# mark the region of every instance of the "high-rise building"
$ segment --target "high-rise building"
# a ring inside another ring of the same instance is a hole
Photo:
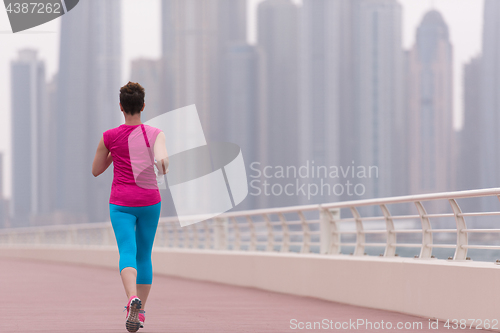
[[[161,67],[161,60],[153,59],[144,59],[136,59],[132,61],[131,68],[130,81],[139,83],[144,87],[146,95],[145,96],[145,103],[146,105],[144,110],[141,114],[141,120],[144,122],[157,116],[169,111],[165,102],[162,98],[163,97],[161,87],[162,74]]]
[[[220,119],[224,117],[223,103],[224,99],[224,74],[226,70],[223,60],[224,55],[231,42],[246,41],[246,0],[162,0],[162,37],[164,96],[167,110],[172,110],[196,103],[196,105],[207,139],[212,140],[220,140],[225,130],[220,124]]]
[[[486,0],[484,7],[484,19],[481,67],[481,95],[480,99],[481,107],[481,143],[480,147],[481,175],[481,188],[490,188],[500,186],[500,176],[498,173],[500,166],[500,152],[497,144],[500,139],[500,28],[500,2],[493,0]],[[496,209],[496,202],[492,201],[484,201],[485,205],[484,209]]]
[[[45,94],[45,64],[37,58],[36,50],[25,49],[20,51],[17,59],[11,62],[11,80],[12,144],[12,205],[13,225],[18,226],[30,226],[33,216],[39,213],[42,208],[41,175],[40,161],[42,153],[42,123],[44,118]]]
[[[4,178],[4,153],[0,153],[0,199],[3,198],[4,198]]]
[[[300,12],[298,6],[290,0],[267,0],[259,3],[257,15],[257,44],[262,50],[265,67],[265,79],[267,88],[266,105],[266,116],[259,128],[265,128],[267,141],[267,165],[262,165],[261,168],[268,166],[275,168],[279,166],[285,168],[298,167],[301,162],[299,155],[299,149],[298,124],[299,120],[298,107],[299,79],[299,16]],[[295,179],[274,177],[269,179],[270,185],[268,192],[268,205],[273,207],[294,205],[300,203],[300,198],[295,195],[291,196],[287,195],[281,190],[290,182],[295,183]]]
[[[355,155],[355,114],[353,108],[354,87],[353,72],[354,59],[353,54],[353,25],[352,1],[348,0],[320,0],[318,1],[304,1],[302,10],[301,41],[300,105],[299,119],[300,127],[300,154],[302,164],[307,161],[314,162],[316,166],[350,166]],[[337,182],[343,184],[345,180],[332,179],[328,177],[322,177],[328,185],[323,187],[323,193],[310,200],[304,200],[303,203],[336,201],[347,195],[338,189],[333,192],[333,187]]]
[[[45,83],[45,103],[43,109],[43,116],[39,118],[40,140],[38,153],[39,157],[38,172],[40,176],[40,205],[39,210],[32,220],[32,225],[41,225],[62,224],[67,222],[56,217],[59,215],[55,213],[57,209],[56,205],[57,189],[55,185],[57,182],[57,153],[58,149],[57,134],[58,125],[57,116],[57,73],[50,81]]]
[[[56,208],[56,187],[55,187],[57,175],[56,173],[57,153],[58,146],[57,137],[57,73],[50,81],[46,83],[46,101],[44,109],[44,116],[39,120],[41,136],[39,152],[40,170],[41,178],[40,187],[43,194],[41,196],[41,205],[39,211],[39,215],[49,216]]]
[[[393,182],[393,196],[407,195],[411,195],[410,188],[410,156],[411,152],[409,149],[410,140],[409,129],[411,125],[409,119],[411,115],[410,114],[407,107],[407,103],[410,93],[409,88],[411,83],[410,68],[409,64],[411,52],[410,50],[403,50],[402,92],[402,102],[401,109],[398,113],[396,130],[394,142],[394,151],[393,171],[396,179]],[[408,206],[403,211],[395,211],[395,213],[408,213]]]
[[[482,60],[481,56],[477,56],[464,65],[463,78],[463,93],[464,116],[462,128],[458,134],[458,142],[457,177],[456,181],[458,190],[472,190],[481,188],[481,144],[483,128],[482,127],[482,119],[483,115],[481,105],[481,80]],[[474,199],[461,202],[460,204],[462,211],[467,212],[479,211],[481,200]]]
[[[262,53],[258,47],[242,43],[234,43],[229,47],[225,57],[227,71],[225,80],[225,118],[221,120],[225,129],[224,134],[224,141],[235,143],[240,146],[247,171],[249,181],[255,179],[250,165],[255,162],[265,163],[267,141],[265,135],[265,115],[266,88],[264,78],[265,72],[262,59]],[[264,197],[249,189],[249,195],[238,207],[238,209],[254,209],[259,208],[266,204]]]
[[[9,210],[9,202],[4,196],[3,188],[4,182],[3,183],[4,171],[3,173],[4,168],[4,164],[3,153],[0,153],[0,228],[5,228],[10,227]]]
[[[228,48],[232,43],[246,41],[246,0],[162,0],[162,61],[161,104],[165,106],[165,112],[195,104],[208,144],[212,141],[222,141],[227,134],[225,126],[226,112],[225,104],[227,92],[224,91],[227,68],[225,56]],[[162,215],[172,215],[172,209],[173,205],[168,190],[162,190]],[[178,129],[185,132],[187,124],[179,124]]]
[[[457,188],[461,190],[481,189],[481,169],[480,171],[481,156],[479,147],[481,147],[481,136],[483,128],[481,126],[482,115],[481,108],[481,73],[482,65],[481,56],[477,56],[464,65],[464,73],[463,78],[464,94],[463,98],[464,104],[464,115],[463,126],[459,135],[460,139],[459,144],[459,157],[457,175]]]
[[[408,111],[410,115],[410,155],[411,193],[419,193],[440,192],[453,190],[455,186],[455,148],[453,122],[453,97],[452,45],[449,40],[448,26],[439,12],[432,10],[425,15],[417,31],[416,42],[409,56],[409,72],[410,78]]]
[[[123,116],[119,108],[119,90],[123,83],[121,79],[121,0],[89,0],[81,3],[62,17],[61,28],[60,59],[58,79],[57,130],[58,153],[57,158],[57,209],[66,213],[68,223],[79,221],[104,221],[109,219],[109,199],[112,177],[112,167],[95,179],[91,173],[92,162],[99,142],[104,131],[120,125],[123,121]]]
[[[355,182],[365,186],[359,188],[355,198],[373,198],[390,196],[393,192],[394,186],[394,181],[400,177],[397,167],[394,142],[398,134],[397,129],[402,123],[404,85],[403,80],[402,20],[402,7],[396,0],[367,0],[353,2],[353,33],[353,42],[354,56],[356,60],[354,67],[354,86],[355,96],[353,109],[355,114],[355,152],[354,165],[361,166],[358,170],[367,170],[366,174],[356,174]],[[364,195],[358,195],[364,189]]]
[[[404,109],[403,105],[405,89],[404,82],[404,54],[401,47],[401,24],[402,8],[396,0],[319,0],[303,2],[302,20],[300,129],[301,159],[313,161],[316,166],[326,166],[328,170],[341,170],[336,173],[328,173],[324,180],[331,187],[325,186],[325,194],[317,196],[316,202],[359,199],[404,194],[406,190],[404,185],[407,177],[404,141],[405,133]],[[317,179],[310,182],[320,185]]]

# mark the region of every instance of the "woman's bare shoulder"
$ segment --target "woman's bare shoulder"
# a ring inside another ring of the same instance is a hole
[[[113,128],[111,128],[109,129],[102,133],[112,133],[117,131],[121,129],[122,126],[121,125]]]

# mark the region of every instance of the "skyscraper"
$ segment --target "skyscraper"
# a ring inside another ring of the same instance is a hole
[[[354,16],[354,50],[356,62],[354,67],[355,93],[354,109],[356,116],[356,152],[355,163],[374,171],[365,178],[357,177],[357,182],[365,185],[365,194],[357,197],[381,197],[390,196],[393,190],[393,183],[396,170],[394,166],[395,157],[393,143],[395,139],[398,120],[403,112],[402,103],[403,89],[402,72],[403,68],[402,33],[402,7],[396,0],[367,0],[353,3],[353,12],[360,14]]]
[[[317,164],[349,171],[325,180],[336,189],[328,195],[318,196],[317,202],[380,197],[405,192],[404,181],[406,164],[404,156],[404,102],[403,66],[404,56],[401,46],[401,7],[396,0],[320,0],[303,2],[301,62],[301,106],[300,119],[302,159],[312,160]]]
[[[481,126],[482,117],[481,98],[481,77],[482,61],[481,56],[477,56],[464,65],[464,74],[463,78],[464,90],[464,117],[463,126],[460,132],[459,149],[460,154],[459,157],[457,175],[457,189],[462,190],[481,189],[481,148],[481,140],[483,128]]]
[[[57,159],[58,188],[57,209],[68,213],[68,223],[71,217],[76,221],[102,221],[110,219],[108,204],[112,178],[112,168],[95,179],[90,172],[96,149],[104,131],[117,126],[124,121],[119,108],[119,90],[122,85],[121,78],[121,2],[117,0],[100,1],[96,0],[81,2],[72,10],[62,17],[61,28],[60,59],[58,80],[57,127],[58,154]]]
[[[223,92],[225,67],[222,60],[227,48],[231,42],[246,41],[246,0],[162,0],[162,42],[165,98],[165,102],[168,107],[166,111],[194,104],[196,105],[206,135],[209,140],[219,140],[224,129],[220,125],[220,119],[224,117],[223,108],[224,90]]]
[[[410,52],[409,65],[410,85],[409,89],[410,137],[410,143],[411,193],[443,192],[454,189],[455,171],[455,148],[453,124],[453,103],[452,46],[449,40],[448,27],[439,12],[432,10],[425,15],[417,31],[416,44]]]
[[[481,165],[482,161],[481,150],[482,132],[483,134],[482,122],[483,114],[481,104],[481,82],[482,58],[480,55],[471,59],[468,63],[464,65],[463,78],[463,94],[464,115],[463,126],[458,135],[457,178],[456,182],[458,190],[471,190],[481,188]],[[483,199],[466,200],[460,203],[462,211],[467,212],[480,211]]]
[[[4,171],[3,173],[4,168],[4,164],[3,153],[0,153],[0,228],[3,228],[10,227],[9,206],[9,202],[4,196],[3,187],[4,181],[3,183]]]
[[[12,95],[11,99],[12,121],[12,210],[14,226],[25,226],[30,225],[34,215],[38,214],[41,209],[41,201],[43,196],[41,192],[41,179],[40,157],[42,133],[40,124],[43,122],[45,101],[45,64],[37,58],[36,50],[25,49],[20,51],[17,59],[11,63],[11,79]]]
[[[301,33],[302,43],[301,52],[300,95],[300,110],[299,114],[300,132],[300,154],[302,163],[308,160],[318,165],[331,166],[350,166],[355,154],[355,115],[353,107],[354,86],[353,73],[354,55],[352,46],[353,36],[353,25],[352,1],[348,0],[322,0],[318,1],[304,1],[302,11],[302,28]],[[326,187],[323,195],[316,196],[313,201],[317,203],[323,202],[336,201],[343,197],[347,197],[346,193],[335,195],[331,189]],[[324,179],[331,187],[336,183],[337,179]]]
[[[40,185],[41,193],[39,215],[37,218],[39,224],[49,224],[53,223],[51,215],[56,208],[55,203],[57,193],[55,186],[57,174],[56,166],[58,145],[57,136],[57,73],[50,81],[45,83],[45,91],[46,95],[43,116],[39,119],[40,133],[41,134],[39,151]],[[42,216],[46,217],[44,222]]]
[[[299,7],[290,0],[267,0],[259,4],[257,21],[258,27],[257,44],[262,49],[264,62],[266,67],[265,78],[267,87],[265,127],[268,151],[267,162],[272,167],[281,166],[285,168],[300,165],[299,150],[298,124],[299,118],[298,112],[299,72]],[[269,205],[274,207],[298,204],[300,199],[296,196],[288,196],[284,193],[274,192],[269,197]],[[270,180],[273,184],[280,184],[280,189],[291,180],[286,178],[274,178]]]
[[[225,57],[227,69],[225,80],[225,117],[223,125],[226,129],[222,140],[238,144],[241,148],[249,179],[249,181],[253,180],[250,166],[254,162],[265,163],[267,141],[265,135],[265,112],[266,88],[264,78],[265,71],[262,59],[262,53],[258,47],[242,43],[234,43],[229,47]],[[255,196],[252,191],[238,208],[242,209],[254,209],[259,208],[266,204],[263,196]]]
[[[483,46],[481,72],[481,123],[482,141],[480,146],[481,162],[481,188],[488,188],[500,186],[500,176],[498,173],[500,166],[500,151],[497,144],[500,139],[500,29],[500,2],[493,0],[486,0],[484,8]],[[485,202],[486,206],[482,209],[492,209],[497,206],[491,206]]]
[[[0,153],[0,199],[4,197],[4,187],[3,189],[4,183],[4,161],[3,156],[4,158],[4,153]],[[1,222],[0,224],[1,226]]]
[[[144,88],[146,93],[145,98],[145,102],[146,106],[144,110],[141,114],[141,120],[144,122],[168,111],[170,111],[167,107],[162,99],[163,96],[161,86],[162,79],[161,60],[153,59],[144,59],[136,59],[132,61],[130,79],[131,81],[140,83]]]

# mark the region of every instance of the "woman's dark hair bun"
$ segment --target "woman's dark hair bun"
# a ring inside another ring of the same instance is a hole
[[[125,112],[129,114],[133,115],[140,112],[144,104],[145,92],[144,88],[138,83],[133,82],[129,82],[120,89],[120,102]]]

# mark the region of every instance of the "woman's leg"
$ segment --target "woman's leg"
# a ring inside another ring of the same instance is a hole
[[[137,295],[136,281],[137,273],[136,255],[137,251],[135,235],[136,220],[137,220],[136,216],[128,213],[126,207],[110,204],[110,218],[117,242],[120,257],[119,264],[120,273],[128,300],[132,296]]]
[[[137,288],[138,296],[142,302],[142,309],[145,309],[145,305],[151,288],[153,271],[152,268],[151,254],[160,214],[161,206],[161,202],[151,206],[141,207],[141,212],[137,215],[138,217],[136,231],[137,257]]]
[[[142,310],[146,309],[145,308],[145,305],[151,288],[151,284],[136,284],[137,294],[140,300],[141,298]]]
[[[123,283],[127,297],[127,299],[130,299],[130,297],[135,296],[140,297],[138,298],[142,300],[140,296],[138,294],[138,289],[136,283],[137,274],[137,270],[135,268],[131,267],[125,267],[121,272],[122,283]]]

